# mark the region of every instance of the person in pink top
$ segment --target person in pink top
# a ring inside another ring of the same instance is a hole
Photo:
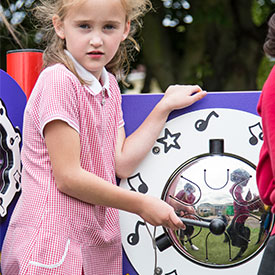
[[[233,184],[229,191],[232,197],[233,201],[234,212],[234,216],[231,223],[227,229],[227,233],[228,233],[231,240],[231,245],[241,248],[237,254],[233,259],[234,261],[242,257],[242,256],[247,249],[250,239],[250,235],[251,233],[249,227],[245,224],[250,215],[250,211],[258,209],[260,205],[258,202],[258,195],[252,195],[250,189],[245,190],[247,186],[250,179],[250,175],[245,169],[241,168],[236,168],[230,175],[230,179]],[[225,242],[230,240],[226,234]]]
[[[260,153],[259,160],[256,171],[258,189],[261,198],[264,204],[271,207],[272,213],[275,213],[275,126],[275,102],[274,98],[275,84],[275,65],[271,71],[263,87],[259,100],[257,108],[258,112],[262,119],[263,139],[263,144]],[[269,239],[258,271],[258,275],[275,275],[275,228],[274,226]],[[267,56],[274,58],[275,56],[275,14],[273,14],[269,20],[268,25],[268,32],[264,46],[264,51]]]
[[[194,194],[195,193],[195,189],[189,182],[185,183],[184,188],[177,193],[176,198],[185,203],[191,206],[193,206],[193,202],[194,203],[196,198]],[[181,229],[178,230],[179,238],[184,246],[184,240],[186,236],[188,242],[189,242],[191,249],[196,251],[200,249],[192,243],[192,236],[194,232],[194,227],[190,225],[186,225],[186,226],[185,230]],[[184,216],[184,211],[180,208],[184,205],[177,204],[175,208],[176,212],[178,212],[180,216]],[[195,214],[195,210],[193,210],[194,212]]]
[[[122,189],[116,183],[116,176],[127,179],[151,149],[172,110],[183,108],[190,105],[204,97],[206,93],[198,85],[191,86],[177,85],[168,87],[163,97],[143,123],[133,134],[126,138],[121,107],[121,95],[115,76],[119,76],[132,54],[129,50],[138,46],[133,37],[142,15],[152,6],[148,0],[46,0],[37,9],[37,16],[47,31],[45,38],[48,43],[44,53],[44,69],[41,73],[26,106],[24,118],[22,158],[23,167],[22,180],[22,193],[15,209],[3,244],[1,266],[3,275],[14,275],[19,274],[38,275],[117,275],[122,274],[122,249],[119,222],[119,209],[139,215],[143,220],[155,226],[161,225],[175,230],[185,227],[170,205],[158,198]]]

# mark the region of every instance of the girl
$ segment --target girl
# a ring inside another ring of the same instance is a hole
[[[242,168],[238,168],[231,173],[230,178],[233,184],[229,191],[233,199],[234,215],[233,219],[230,225],[227,230],[230,237],[232,246],[235,246],[241,248],[237,254],[233,259],[234,261],[242,257],[243,253],[247,250],[249,243],[251,233],[249,228],[244,224],[249,217],[249,210],[253,210],[257,208],[257,204],[252,204],[252,195],[249,189],[246,194],[243,198],[244,189],[247,185],[250,179],[250,176],[248,172]],[[257,200],[259,198],[254,196],[253,200]],[[227,234],[225,235],[227,242],[228,240]]]
[[[196,190],[195,189],[191,184],[187,182],[182,190],[177,193],[176,198],[183,202],[188,204],[191,206],[195,202],[196,198],[194,194]],[[181,229],[178,230],[179,237],[183,245],[184,245],[184,240],[185,236],[186,236],[192,250],[198,251],[200,249],[192,243],[192,236],[194,232],[194,227],[190,225],[187,225],[185,230]],[[178,203],[176,207],[174,207],[174,209],[181,214],[179,215],[184,217],[184,211],[183,211],[179,208],[179,204]],[[194,213],[195,215],[195,211],[194,209]],[[189,213],[191,212],[190,210]]]
[[[54,29],[47,38],[49,42],[44,55],[45,68],[42,72],[30,97],[26,108],[24,120],[22,158],[23,165],[22,182],[22,194],[13,214],[2,251],[2,275],[13,274],[56,274],[115,275],[122,274],[122,253],[118,209],[138,214],[141,218],[153,225],[162,225],[173,229],[177,229],[184,226],[171,207],[162,200],[119,188],[116,184],[115,174],[119,177],[124,178],[130,175],[151,148],[164,125],[168,115],[172,110],[185,107],[204,97],[206,93],[197,86],[172,86],[168,88],[163,98],[136,132],[125,138],[121,108],[120,92],[115,78],[110,72],[116,74],[129,62],[126,55],[133,39],[133,33],[141,15],[145,13],[150,5],[149,0],[45,0],[39,10],[41,19],[50,18]]]

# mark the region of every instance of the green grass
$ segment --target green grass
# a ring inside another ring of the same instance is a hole
[[[230,265],[236,263],[245,259],[249,256],[253,254],[258,250],[260,245],[256,244],[258,237],[259,228],[250,228],[251,231],[250,240],[247,250],[244,253],[242,257],[237,260],[232,261],[239,251],[241,249],[231,245],[231,258],[230,260],[229,246],[228,242],[224,243],[225,235],[223,234],[218,236],[216,235],[210,234],[208,238],[208,243],[207,247],[208,251],[208,261],[206,258],[206,237],[209,232],[209,229],[202,228],[202,229],[198,236],[191,240],[199,249],[199,251],[192,250],[189,243],[185,241],[185,247],[187,251],[187,255],[192,258],[193,258],[197,261],[210,265]],[[199,232],[199,228],[195,228],[193,236]],[[265,237],[266,236],[262,236],[261,243],[262,243]]]

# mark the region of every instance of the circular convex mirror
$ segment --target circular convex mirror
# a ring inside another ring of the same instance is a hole
[[[256,183],[256,166],[240,156],[224,152],[223,140],[210,140],[210,147],[209,152],[195,157],[185,162],[176,169],[167,182],[162,194],[162,199],[174,207],[175,211],[186,223],[186,229],[174,231],[164,228],[165,233],[157,238],[156,242],[160,251],[172,246],[183,256],[196,263],[205,266],[215,268],[226,268],[244,263],[259,253],[264,247],[273,227],[274,217],[260,199]]]

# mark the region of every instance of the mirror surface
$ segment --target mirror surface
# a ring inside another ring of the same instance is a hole
[[[197,226],[187,226],[186,230],[180,230],[176,231],[166,230],[176,249],[184,256],[197,263],[211,267],[227,267],[241,263],[249,259],[261,251],[270,234],[273,224],[273,216],[264,205],[260,199],[256,183],[256,173],[255,166],[249,162],[237,156],[224,153],[226,154],[205,154],[188,161],[177,168],[166,184],[163,193],[162,198],[171,205],[179,216],[209,222],[215,218],[222,219],[226,226],[226,230],[223,234],[219,235],[212,234],[208,228],[204,228]]]

